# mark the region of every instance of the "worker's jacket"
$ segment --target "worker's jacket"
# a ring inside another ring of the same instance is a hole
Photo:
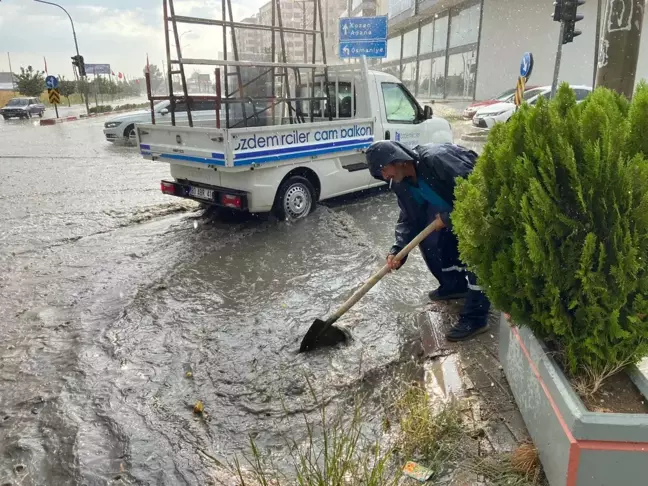
[[[430,213],[439,213],[446,226],[451,227],[450,215],[453,207],[455,183],[457,177],[465,178],[473,171],[478,155],[473,151],[454,144],[430,144],[418,146],[412,149],[398,142],[388,141],[381,141],[373,144],[367,149],[366,156],[370,172],[374,178],[383,180],[381,172],[382,168],[391,163],[402,161],[411,161],[415,163],[418,180],[428,185],[446,204],[443,209],[433,207],[426,201],[419,201],[409,188],[407,180],[392,184],[392,190],[397,194],[400,213],[395,232],[395,243],[391,250],[394,254],[407,245],[430,222]]]

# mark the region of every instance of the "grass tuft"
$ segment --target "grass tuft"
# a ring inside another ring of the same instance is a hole
[[[484,457],[478,454],[474,431],[462,418],[462,403],[451,403],[440,407],[433,407],[428,394],[419,386],[410,386],[389,410],[396,415],[393,421],[399,428],[396,440],[389,446],[365,436],[364,432],[368,419],[363,414],[362,401],[357,401],[350,416],[345,414],[329,415],[326,405],[318,400],[319,418],[314,422],[304,415],[306,435],[305,440],[286,438],[287,462],[282,459],[282,468],[273,462],[272,456],[263,452],[254,441],[250,439],[250,453],[235,461],[230,467],[240,486],[397,486],[403,477],[402,468],[406,461],[413,460],[433,471],[432,484],[451,473],[455,484],[464,476],[467,482],[477,477],[485,484],[493,486],[530,486],[544,484],[536,448],[531,444],[523,444],[511,454],[495,454]]]

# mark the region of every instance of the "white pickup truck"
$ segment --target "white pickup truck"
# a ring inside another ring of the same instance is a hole
[[[319,109],[313,108],[313,121],[248,128],[215,128],[138,124],[136,128],[138,145],[144,158],[169,164],[172,179],[160,181],[162,193],[252,213],[275,212],[279,218],[295,220],[307,216],[317,202],[383,184],[372,178],[367,169],[364,151],[375,140],[391,139],[410,145],[453,142],[452,128],[445,119],[433,116],[430,106],[423,109],[403,84],[394,76],[381,72],[369,71],[363,61],[361,69],[351,69],[347,66],[330,66],[329,74],[329,102],[322,101]]]

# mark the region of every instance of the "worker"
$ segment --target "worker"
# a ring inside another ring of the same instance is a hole
[[[455,177],[466,177],[472,172],[477,156],[475,152],[454,144],[427,144],[411,149],[401,143],[387,140],[373,143],[365,152],[371,175],[375,178],[387,182],[397,195],[400,213],[395,232],[396,240],[387,257],[387,263],[393,271],[399,269],[407,260],[397,261],[394,256],[404,247],[434,219],[442,229],[436,234],[436,240],[424,240],[420,248],[427,265],[439,283],[438,288],[429,293],[430,300],[437,301],[466,298],[458,323],[445,336],[450,341],[463,341],[487,330],[490,303],[477,284],[475,275],[467,271],[466,265],[460,262],[457,239],[452,231],[451,214],[453,208]]]

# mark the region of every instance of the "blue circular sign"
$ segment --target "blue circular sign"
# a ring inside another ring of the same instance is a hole
[[[520,75],[528,80],[532,72],[534,63],[533,56],[531,52],[527,52],[523,55],[520,67]]]
[[[48,76],[47,76],[45,81],[47,89],[54,89],[58,88],[59,82],[57,77],[50,75]]]

